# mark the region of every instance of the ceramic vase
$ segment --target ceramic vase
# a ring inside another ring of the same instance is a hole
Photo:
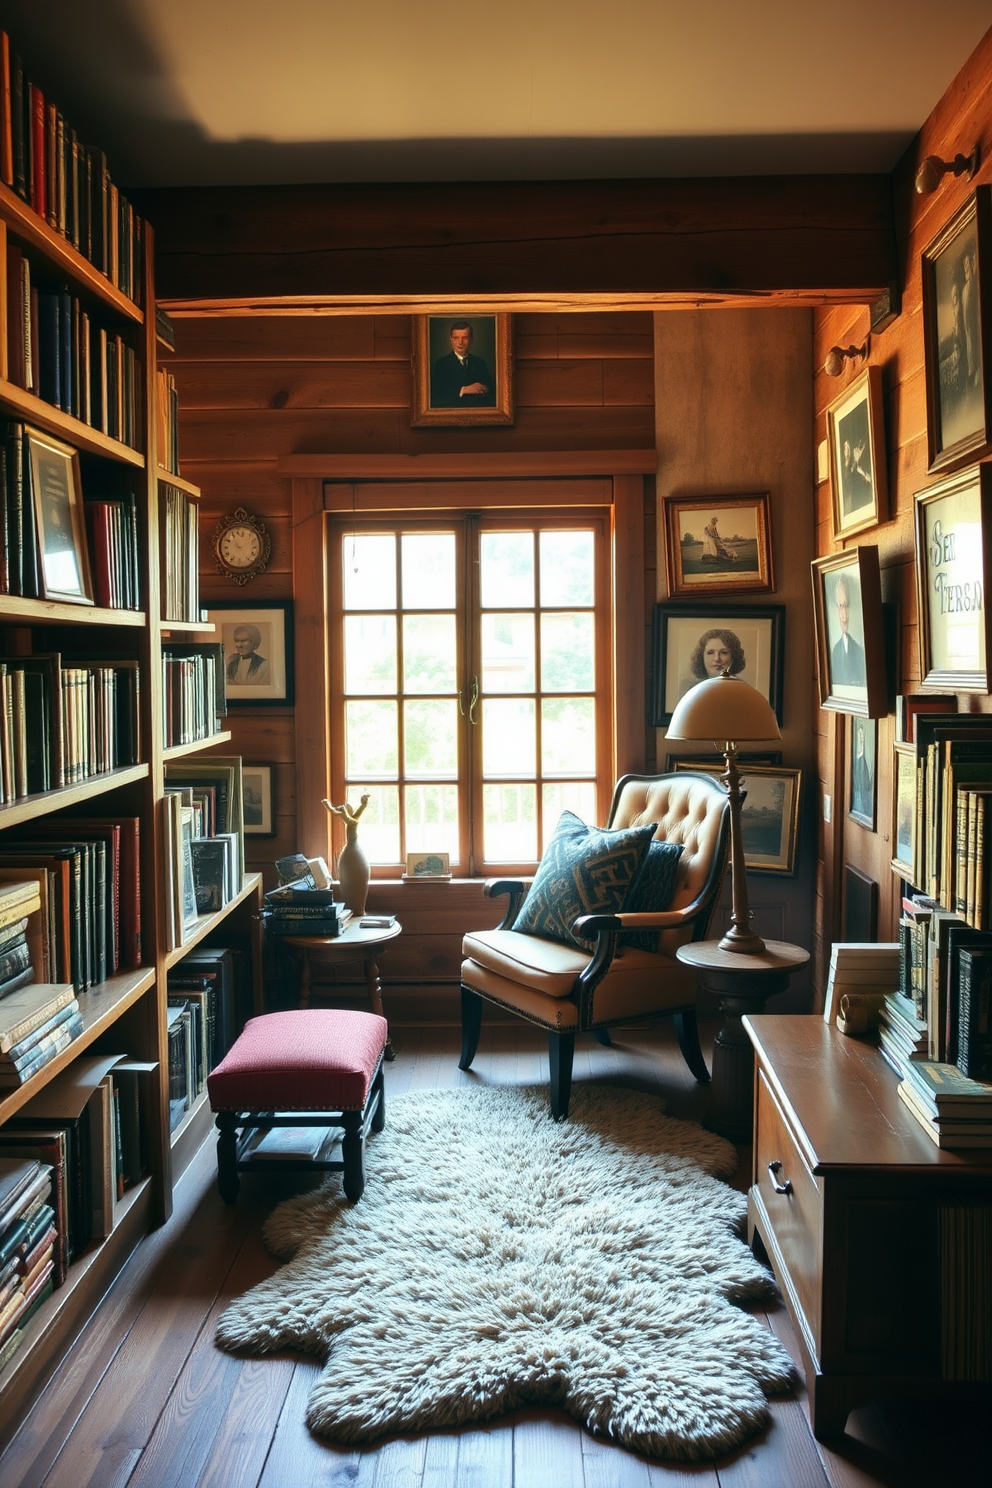
[[[357,824],[349,823],[347,827],[347,840],[338,857],[338,878],[341,896],[345,905],[357,917],[365,913],[370,871],[369,864],[357,837]]]

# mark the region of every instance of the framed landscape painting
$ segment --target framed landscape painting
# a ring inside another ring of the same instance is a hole
[[[742,787],[746,793],[741,818],[745,865],[748,871],[793,875],[796,870],[802,772],[799,768],[761,766],[741,763]],[[676,772],[697,771],[722,779],[725,768],[699,759],[680,759],[673,762]]]
[[[717,592],[774,591],[770,526],[770,504],[768,492],[754,495],[690,497],[671,497],[665,499],[666,550],[669,594],[686,595]]]
[[[242,764],[243,823],[245,835],[266,836],[276,836],[273,801],[273,786],[274,766],[267,764]]]

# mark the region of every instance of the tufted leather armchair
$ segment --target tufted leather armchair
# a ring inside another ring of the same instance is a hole
[[[461,986],[463,1042],[459,1068],[469,1069],[478,1047],[484,999],[549,1031],[551,1113],[557,1121],[567,1117],[576,1032],[590,1032],[609,1044],[608,1028],[661,1015],[674,1015],[682,1055],[698,1081],[710,1078],[696,1035],[696,974],[675,960],[679,945],[705,938],[726,868],[729,833],[728,797],[723,786],[709,776],[687,772],[654,776],[626,775],[616,784],[607,826],[616,829],[656,822],[656,838],[683,844],[675,893],[667,908],[659,912],[582,916],[573,927],[585,939],[595,939],[593,953],[511,930],[528,886],[518,880],[490,880],[486,885],[487,896],[509,894],[508,909],[497,929],[464,935]],[[658,951],[651,952],[619,944],[621,930],[660,929]]]

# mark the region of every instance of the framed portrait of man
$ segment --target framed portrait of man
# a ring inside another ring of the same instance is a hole
[[[883,716],[888,712],[884,632],[878,551],[876,546],[862,546],[812,562],[814,616],[821,708],[873,718]]]
[[[413,385],[413,426],[481,426],[508,425],[513,423],[512,355],[512,317],[508,314],[446,314],[414,316],[412,359]]]
[[[223,645],[227,706],[288,706],[294,702],[293,601],[257,601],[251,606],[238,601],[211,601],[207,616]]]
[[[986,184],[977,189],[921,255],[929,463],[930,472],[951,468],[967,460],[985,458],[992,450],[992,388],[987,368],[992,332],[992,301],[986,281],[990,268],[992,229],[992,192]]]

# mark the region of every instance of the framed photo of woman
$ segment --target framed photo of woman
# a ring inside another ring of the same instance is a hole
[[[653,619],[651,724],[661,727],[668,723],[681,696],[699,682],[722,674],[724,670],[747,681],[766,697],[781,723],[784,649],[785,606],[752,607],[729,605],[680,603],[655,605]]]

